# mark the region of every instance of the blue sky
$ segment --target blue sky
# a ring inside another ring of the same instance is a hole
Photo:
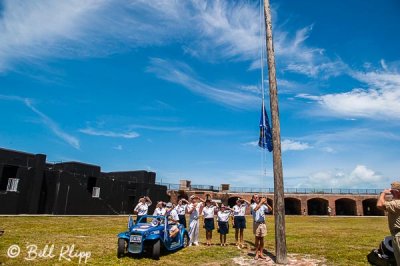
[[[40,0],[30,1],[0,0],[0,147],[45,154],[54,162],[74,160],[100,165],[103,171],[115,171],[144,169],[156,172],[158,181],[178,183],[180,179],[190,179],[192,183],[217,185],[227,183],[236,186],[273,186],[272,155],[268,153],[265,164],[267,175],[263,177],[262,151],[256,146],[261,102],[260,39],[259,1],[124,1],[78,0],[62,1]],[[399,177],[400,122],[400,36],[398,32],[400,3],[394,0],[380,1],[288,1],[272,1],[274,40],[277,68],[285,187],[340,188],[383,188]],[[268,88],[268,78],[266,72],[264,85]]]

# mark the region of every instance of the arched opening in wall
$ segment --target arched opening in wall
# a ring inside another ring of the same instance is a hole
[[[301,215],[301,202],[299,199],[293,198],[286,198],[284,199],[285,207],[285,214],[288,215]]]
[[[178,191],[178,197],[177,195],[178,201],[183,198],[187,200],[189,199],[188,194],[183,191]]]
[[[373,198],[369,199],[366,199],[362,201],[363,209],[363,215],[368,216],[384,216],[384,211],[379,209],[376,207],[377,201],[377,199]]]
[[[356,208],[356,204],[355,200],[350,199],[346,198],[342,198],[335,201],[335,203],[336,215],[342,215],[355,216],[357,213]]]
[[[236,203],[237,199],[239,199],[239,197],[235,197],[237,196],[233,197],[230,197],[228,200],[228,204],[231,209]]]
[[[269,206],[270,205],[273,209],[273,200],[269,198],[267,198],[267,202]],[[273,211],[267,214],[271,215],[273,214]]]
[[[312,198],[314,199],[309,199],[307,202],[308,211],[308,215],[328,215],[327,206],[328,208],[328,200],[320,198]]]

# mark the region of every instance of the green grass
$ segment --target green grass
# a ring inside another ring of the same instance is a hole
[[[232,258],[240,256],[247,256],[248,249],[239,250],[233,245],[226,247],[215,246],[209,247],[203,245],[198,247],[191,247],[171,253],[163,253],[159,261],[154,261],[149,258],[138,258],[126,257],[119,259],[116,256],[117,233],[126,230],[127,218],[109,216],[105,217],[0,217],[0,227],[6,231],[0,238],[0,264],[11,265],[26,265],[30,264],[43,265],[72,265],[67,261],[58,261],[58,257],[61,247],[74,244],[76,251],[91,251],[91,257],[87,263],[98,265],[219,265],[232,265]],[[299,216],[286,216],[286,232],[288,253],[307,254],[313,258],[320,259],[325,258],[328,265],[367,265],[366,256],[388,233],[386,217],[321,217]],[[46,244],[54,244],[54,258],[40,259],[28,262],[23,258],[27,256],[26,245],[35,244],[42,250]],[[273,217],[268,216],[268,235],[266,239],[266,248],[274,254],[274,230]],[[251,228],[252,217],[248,217],[245,232],[245,240],[250,248],[254,239]],[[19,257],[12,259],[7,256],[7,249],[14,244],[21,246],[21,253]],[[234,233],[232,228],[227,238],[228,243],[234,243]],[[200,242],[204,242],[205,238],[204,229],[200,228]],[[213,243],[219,243],[219,235],[214,230]],[[74,265],[78,262],[78,258],[73,258]]]

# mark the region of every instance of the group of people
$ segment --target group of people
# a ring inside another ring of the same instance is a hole
[[[170,203],[158,202],[153,215],[168,215],[173,216],[173,220],[187,228],[185,214],[189,214],[189,246],[195,245],[199,245],[199,232],[200,228],[199,219],[202,215],[204,218],[204,227],[206,234],[206,245],[210,246],[212,242],[212,234],[215,227],[215,217],[217,221],[217,230],[220,235],[220,246],[226,246],[226,236],[229,232],[229,221],[231,217],[233,227],[235,230],[235,236],[236,246],[240,249],[244,247],[243,233],[246,226],[246,219],[245,215],[248,207],[253,217],[253,233],[255,237],[255,248],[256,252],[255,259],[266,259],[263,254],[264,242],[264,238],[267,232],[265,215],[272,211],[272,207],[267,203],[267,198],[254,194],[250,202],[244,199],[238,198],[235,205],[231,208],[222,204],[218,205],[209,199],[203,199],[195,195],[190,197],[189,201],[183,198],[179,200],[177,205]],[[148,197],[142,197],[139,201],[134,210],[137,215],[139,220],[142,216],[147,214],[148,208],[152,203]],[[179,231],[176,226],[176,235]],[[172,233],[170,230],[170,237]]]
[[[247,207],[250,207],[253,218],[253,233],[255,237],[255,259],[266,259],[263,254],[264,242],[264,238],[267,232],[265,214],[272,211],[272,207],[267,202],[267,198],[256,195],[253,195],[251,203],[243,199],[238,199],[235,205],[231,208],[222,204],[219,206],[214,202],[209,199],[205,200],[197,196],[191,196],[189,200],[181,199],[176,206],[171,203],[158,202],[153,215],[170,215],[173,221],[178,222],[186,227],[186,214],[190,214],[189,227],[189,235],[190,239],[189,246],[194,245],[199,245],[198,241],[199,237],[199,216],[204,215],[204,227],[206,231],[206,245],[211,245],[212,236],[212,232],[215,228],[215,224],[214,220],[217,216],[217,227],[220,234],[220,246],[226,246],[226,236],[229,232],[229,218],[233,216],[233,226],[235,230],[236,247],[243,248],[243,231],[246,227],[246,220],[245,215]],[[380,195],[377,202],[377,208],[387,211],[389,228],[393,239],[393,248],[395,257],[398,265],[400,265],[400,182],[393,182],[390,188],[383,190]],[[134,210],[139,220],[148,213],[148,208],[152,203],[149,197],[143,197],[139,201]],[[175,230],[170,230],[170,236],[176,235],[179,231],[176,225]],[[328,213],[330,213],[330,207],[328,207]]]

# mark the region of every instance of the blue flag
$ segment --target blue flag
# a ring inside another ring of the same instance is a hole
[[[267,148],[270,153],[273,149],[273,146],[271,128],[269,124],[269,120],[265,107],[264,103],[263,101],[261,110],[260,127],[260,133],[258,145],[262,148],[265,149]]]

